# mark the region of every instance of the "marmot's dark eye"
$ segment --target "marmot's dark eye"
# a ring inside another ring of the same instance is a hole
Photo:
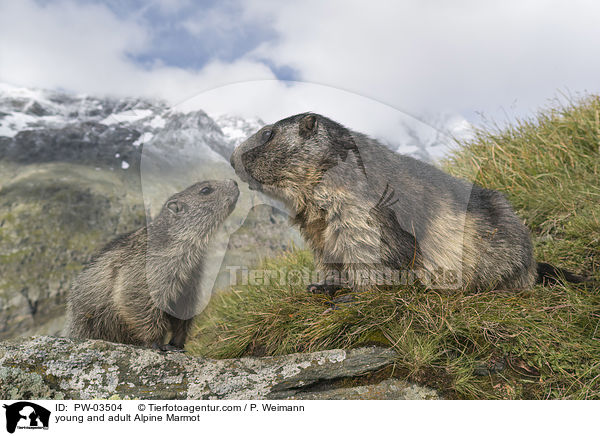
[[[271,139],[273,133],[272,130],[268,129],[266,130],[264,130],[261,135],[261,139],[263,143],[267,142],[270,138]]]
[[[213,190],[211,187],[205,187],[201,189],[200,194],[205,195],[207,195],[214,191]]]

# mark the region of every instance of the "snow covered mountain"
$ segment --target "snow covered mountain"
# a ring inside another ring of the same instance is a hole
[[[232,116],[220,116],[215,120],[201,110],[183,113],[172,110],[164,102],[145,99],[127,99],[97,98],[84,95],[73,95],[61,92],[20,88],[0,83],[0,156],[4,158],[14,158],[21,162],[52,161],[74,161],[113,168],[127,169],[139,159],[141,145],[152,145],[179,157],[200,156],[205,160],[226,163],[236,144],[265,124],[259,119],[247,120]]]
[[[141,146],[147,146],[155,154],[159,152],[163,159],[184,161],[192,157],[207,162],[227,162],[234,147],[265,124],[260,118],[246,119],[231,115],[210,115],[201,110],[183,113],[171,108],[164,101],[130,98],[120,99],[68,94],[63,92],[22,88],[0,83],[0,157],[8,157],[38,161],[76,161],[123,170],[139,165]],[[444,156],[452,146],[451,136],[462,138],[470,136],[471,127],[463,118],[446,115],[428,116],[423,122],[404,123],[402,136],[392,139],[380,138],[390,149],[428,161],[434,161]],[[23,155],[23,146],[29,151]]]

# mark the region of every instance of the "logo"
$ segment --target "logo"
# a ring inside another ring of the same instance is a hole
[[[51,412],[43,407],[31,402],[21,401],[23,402],[17,402],[10,405],[2,405],[6,410],[6,428],[9,433],[14,433],[16,428],[23,429],[48,429]]]

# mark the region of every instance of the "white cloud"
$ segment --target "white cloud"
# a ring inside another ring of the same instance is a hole
[[[471,118],[477,110],[501,117],[500,107],[510,113],[529,114],[561,90],[600,92],[600,58],[595,56],[600,30],[596,23],[600,4],[578,0],[570,2],[515,1],[497,2],[460,1],[450,2],[325,1],[287,2],[260,0],[239,3],[240,11],[233,2],[217,3],[214,10],[198,7],[178,24],[194,34],[214,29],[226,45],[229,33],[247,23],[268,23],[277,36],[233,62],[210,60],[200,69],[186,69],[159,63],[145,68],[130,58],[152,50],[152,23],[136,19],[136,13],[122,18],[103,5],[66,0],[42,4],[29,0],[14,2],[0,0],[0,80],[19,85],[66,89],[84,93],[160,97],[178,105],[197,95],[194,103],[210,111],[258,115],[268,122],[304,110],[320,111],[354,127],[380,136],[391,135],[398,130],[381,108],[389,107],[412,114],[450,112]],[[276,77],[266,63],[294,68],[303,80],[327,86],[262,81]],[[159,0],[149,4],[171,17],[193,4],[188,0]],[[463,125],[461,117],[453,117],[452,124]],[[226,14],[235,10],[235,17]]]
[[[189,70],[157,64],[150,68],[145,68],[133,62],[128,56],[146,51],[151,40],[149,30],[134,20],[122,20],[107,8],[101,5],[63,1],[41,5],[29,0],[16,2],[4,1],[0,3],[0,80],[18,85],[48,88],[60,88],[84,93],[160,97],[175,102],[185,99],[199,92],[236,81],[274,78],[272,71],[259,61],[239,59],[231,63],[212,61],[200,70]],[[176,7],[177,3],[163,2],[165,7]]]
[[[53,3],[42,6],[31,1],[26,0],[17,2],[2,1],[0,8],[0,78],[11,83],[44,87],[64,87],[74,89],[90,88],[92,92],[102,87],[102,83],[116,81],[117,77],[127,73],[131,68],[125,60],[125,54],[143,49],[148,40],[145,30],[133,23],[127,23],[119,20],[105,7],[91,4],[79,5],[72,2]]]
[[[199,10],[193,15],[185,19],[182,23],[182,27],[184,28],[192,34],[198,36],[203,36],[208,32],[216,33],[222,36],[230,32],[234,32],[241,27],[236,19],[238,18],[231,15],[231,11],[226,8],[213,8],[208,10]]]
[[[418,111],[435,109],[465,113],[482,110],[496,114],[499,106],[509,110],[515,101],[517,111],[527,113],[543,104],[560,90],[600,92],[600,57],[596,56],[600,39],[600,3],[582,0],[566,2],[519,0],[499,2],[464,1],[442,2],[406,1],[402,2],[372,1],[284,2],[264,0],[246,3],[249,15],[270,16],[280,38],[265,43],[253,53],[259,58],[267,58],[279,65],[289,65],[300,71],[302,79],[350,90],[380,100],[397,107]]]

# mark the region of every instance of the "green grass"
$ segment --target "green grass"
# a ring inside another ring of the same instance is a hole
[[[306,294],[303,286],[278,285],[273,283],[260,286],[238,285],[216,296],[198,320],[192,341],[188,345],[190,352],[217,358],[237,357],[247,355],[273,355],[376,344],[392,347],[399,353],[392,375],[437,388],[448,398],[500,399],[543,398],[600,399],[600,290],[569,286],[539,287],[518,293],[496,292],[434,291],[415,286],[358,293],[355,303],[341,305],[332,312],[328,298]],[[518,122],[507,128],[479,130],[473,140],[461,144],[461,148],[444,164],[447,171],[505,193],[533,233],[537,258],[599,277],[600,249],[600,98],[589,97],[580,101],[547,109],[534,120]],[[311,254],[301,249],[263,263],[262,269],[286,271],[313,267]],[[485,368],[498,361],[506,363],[506,368],[499,372],[485,374]]]
[[[535,237],[537,258],[557,263],[578,271],[597,272],[600,267],[600,96],[590,96],[582,100],[562,105],[558,103],[538,115],[536,119],[520,121],[505,129],[478,129],[474,140],[464,144],[445,164],[445,169],[452,174],[474,181],[484,187],[499,190],[505,193],[519,214],[531,229]]]

